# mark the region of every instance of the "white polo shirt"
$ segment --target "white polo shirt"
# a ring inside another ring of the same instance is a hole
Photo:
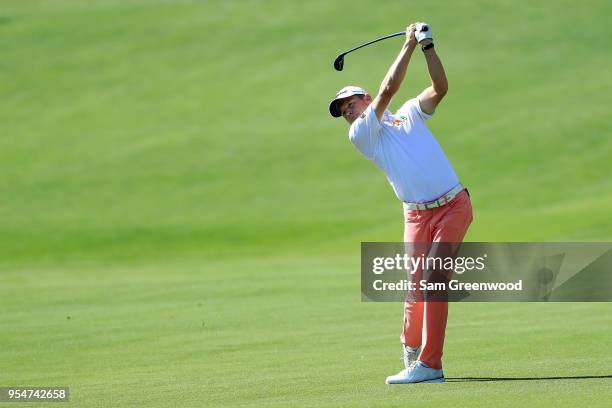
[[[422,203],[437,199],[456,186],[459,181],[448,159],[433,135],[424,122],[432,116],[422,112],[417,97],[408,101],[394,114],[387,110],[379,123],[374,107],[370,105],[351,126],[349,130],[350,141],[365,157],[372,161],[384,172],[396,195],[401,201]]]

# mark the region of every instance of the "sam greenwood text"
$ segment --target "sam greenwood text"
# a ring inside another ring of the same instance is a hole
[[[407,280],[403,280],[396,282],[385,282],[381,280],[377,280],[373,281],[373,289],[379,291],[413,291],[417,290],[438,291],[443,291],[448,290],[455,291],[459,290],[476,291],[521,291],[523,287],[522,279],[515,282],[460,282],[457,280],[451,280],[447,283],[443,282],[427,282],[427,280],[419,280],[417,289],[417,283]]]

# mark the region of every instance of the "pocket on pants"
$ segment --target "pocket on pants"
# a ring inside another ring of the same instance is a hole
[[[404,213],[404,221],[407,223],[419,222],[419,211],[417,210],[405,210]]]

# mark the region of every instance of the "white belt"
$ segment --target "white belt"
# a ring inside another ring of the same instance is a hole
[[[404,210],[425,210],[440,207],[445,205],[458,195],[465,188],[459,183],[458,185],[437,199],[432,201],[422,203],[404,202],[403,203]]]

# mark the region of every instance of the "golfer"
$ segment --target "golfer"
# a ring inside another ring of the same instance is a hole
[[[425,245],[428,249],[427,256],[437,256],[443,252],[441,243],[454,243],[458,245],[463,239],[472,220],[472,210],[468,192],[462,185],[444,152],[426,125],[447,92],[448,86],[443,66],[435,50],[430,27],[423,23],[415,23],[407,27],[405,41],[396,59],[388,71],[377,94],[374,98],[363,89],[355,86],[347,86],[338,92],[329,106],[332,117],[344,117],[350,125],[349,134],[350,141],[365,157],[373,162],[384,172],[396,195],[403,203],[405,227],[404,242]],[[405,368],[397,374],[387,377],[386,384],[397,384],[427,382],[443,382],[442,357],[448,310],[448,303],[444,301],[427,301],[427,296],[424,301],[407,298],[404,308],[403,330],[401,336]],[[431,84],[415,98],[404,103],[396,113],[391,113],[387,108],[403,81],[411,58],[418,46],[421,50],[427,63]],[[412,279],[418,281],[424,271],[415,271]]]

